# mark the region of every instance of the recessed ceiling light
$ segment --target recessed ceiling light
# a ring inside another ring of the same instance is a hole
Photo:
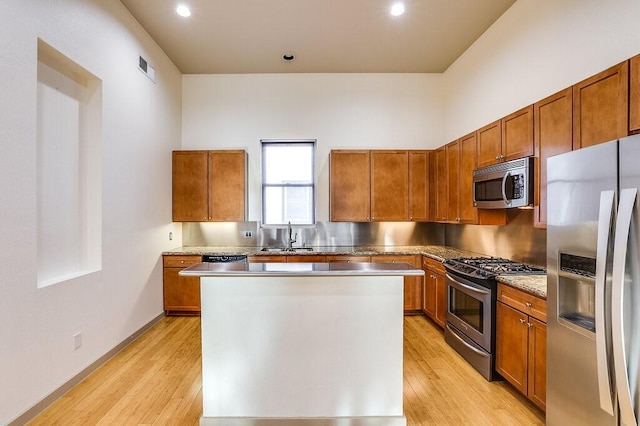
[[[294,60],[295,58],[296,57],[292,54],[284,54],[283,56],[283,60],[289,62]]]
[[[179,5],[176,9],[176,11],[179,15],[183,17],[187,17],[191,16],[191,12],[188,6],[184,5]]]
[[[399,16],[403,14],[405,10],[403,3],[396,3],[394,4],[393,4],[390,10],[391,15],[395,16]]]

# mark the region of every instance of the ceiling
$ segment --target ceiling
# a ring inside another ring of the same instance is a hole
[[[513,4],[516,0],[404,0],[406,12],[398,17],[390,16],[389,9],[395,0],[120,0],[184,74],[291,73],[439,73],[445,70],[489,27]],[[185,19],[175,12],[178,2],[191,7],[192,15]],[[283,60],[283,54],[294,54],[295,60],[288,62]]]

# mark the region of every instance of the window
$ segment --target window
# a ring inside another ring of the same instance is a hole
[[[294,141],[276,140],[262,140],[262,222],[266,225],[281,225],[289,223],[300,225],[315,224],[315,140],[298,140]]]

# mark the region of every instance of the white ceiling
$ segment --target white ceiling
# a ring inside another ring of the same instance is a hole
[[[374,72],[439,73],[445,70],[498,18],[513,4],[516,0],[403,0],[407,11],[400,17],[390,16],[389,10],[393,0],[120,0],[184,74],[249,73],[329,73]],[[178,2],[189,5],[193,15],[188,18],[179,17],[175,11]],[[285,62],[281,57],[286,53],[295,54],[295,61]]]

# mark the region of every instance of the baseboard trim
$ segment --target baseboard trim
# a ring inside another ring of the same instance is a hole
[[[18,417],[9,423],[8,426],[19,426],[24,425],[33,419],[53,403],[86,378],[97,369],[147,331],[158,322],[165,317],[165,313],[163,312],[135,332],[72,378],[45,397]]]

